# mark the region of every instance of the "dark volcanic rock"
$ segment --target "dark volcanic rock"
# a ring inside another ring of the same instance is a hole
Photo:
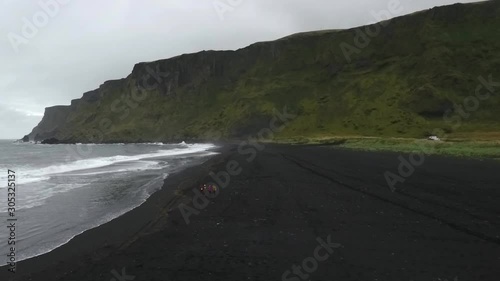
[[[54,138],[61,128],[63,128],[66,123],[67,118],[72,108],[71,106],[55,106],[53,107],[49,107],[45,109],[44,117],[38,125],[33,130],[28,136],[36,141],[41,141],[47,139]]]
[[[46,139],[42,141],[42,144],[58,144],[61,142],[56,138],[49,138],[51,139]]]

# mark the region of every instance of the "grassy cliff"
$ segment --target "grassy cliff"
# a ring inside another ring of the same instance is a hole
[[[276,111],[282,111],[285,106],[296,116],[282,131],[273,136],[278,139],[342,136],[422,137],[435,133],[436,127],[449,135],[466,136],[479,136],[498,135],[500,120],[500,86],[492,94],[485,86],[478,92],[483,99],[473,98],[481,82],[478,77],[500,82],[500,1],[490,1],[477,4],[459,4],[437,8],[394,19],[383,23],[355,29],[302,33],[271,42],[258,43],[236,51],[206,51],[153,62],[137,64],[126,79],[105,82],[101,87],[72,102],[71,106],[48,108],[42,121],[29,136],[40,139],[53,137],[67,142],[110,142],[171,141],[197,139],[242,138],[256,134],[262,129],[268,127]]]

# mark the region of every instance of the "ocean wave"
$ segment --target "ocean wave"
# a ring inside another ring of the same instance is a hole
[[[70,191],[71,190],[90,185],[88,184],[70,183],[72,184],[60,184],[49,187],[44,188],[43,191],[37,190],[32,190],[29,195],[26,195],[23,199],[23,204],[18,206],[17,209],[20,210],[30,209],[44,205],[46,200],[54,196],[54,195]]]
[[[169,166],[167,162],[163,164],[155,161],[134,161],[134,165],[132,165],[125,167],[116,167],[113,169],[100,169],[96,171],[88,171],[92,169],[81,170],[83,172],[74,171],[77,173],[65,173],[65,175],[72,176],[84,176],[97,175],[113,173],[120,173],[137,171],[152,170],[158,170],[166,168]]]
[[[188,145],[184,148],[177,148],[161,150],[151,153],[126,156],[122,155],[107,157],[99,157],[79,160],[63,164],[58,164],[40,168],[27,168],[19,169],[17,179],[20,184],[29,183],[46,180],[52,176],[79,171],[90,170],[110,166],[115,164],[138,161],[140,160],[147,159],[172,156],[180,156],[204,152],[215,147],[213,144],[193,144],[192,145]],[[122,172],[137,169],[141,169],[141,162],[135,164],[135,166],[129,167]],[[4,178],[4,176],[0,176],[0,180]]]
[[[102,217],[96,221],[90,221],[85,225],[80,226],[75,232],[69,232],[67,236],[59,241],[55,242],[51,242],[44,245],[35,247],[27,251],[25,251],[19,256],[18,261],[21,261],[38,256],[51,252],[62,245],[66,244],[77,236],[88,230],[104,224],[142,205],[153,193],[161,188],[164,179],[168,178],[168,173],[164,173],[136,189],[138,193],[136,197],[137,200],[131,205],[125,208],[111,212]],[[41,202],[39,201],[34,203],[38,206]],[[32,231],[38,231],[37,229]]]

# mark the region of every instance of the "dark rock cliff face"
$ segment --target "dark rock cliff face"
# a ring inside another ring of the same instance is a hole
[[[421,137],[437,126],[449,132],[450,126],[440,117],[455,104],[461,104],[477,86],[479,76],[500,77],[500,38],[498,31],[500,24],[500,4],[496,2],[441,7],[388,21],[383,24],[347,30],[332,30],[296,34],[276,41],[257,43],[237,51],[205,51],[157,61],[136,64],[128,78],[106,82],[97,89],[83,94],[82,98],[71,101],[71,105],[47,108],[41,122],[29,135],[30,140],[52,139],[62,142],[120,142],[210,140],[225,138],[244,138],[258,134],[269,128],[277,113],[289,112],[294,118],[272,133],[272,137],[328,136],[333,135],[365,135]],[[479,125],[486,130],[494,129],[495,120],[500,120],[498,109],[500,99],[496,95],[482,105],[464,129]],[[376,36],[370,35],[374,30],[380,30]],[[350,45],[348,53],[341,46]]]
[[[30,141],[41,141],[56,136],[59,131],[65,124],[68,116],[71,110],[71,106],[55,106],[53,107],[49,107],[45,109],[44,117],[38,125],[33,130],[28,136]]]
[[[183,102],[187,96],[215,98],[213,91],[232,89],[240,77],[246,73],[259,59],[266,60],[272,57],[272,49],[266,44],[256,44],[238,51],[204,51],[194,54],[183,55],[169,59],[135,65],[131,74],[126,78],[118,80],[108,81],[95,90],[84,93],[81,99],[72,100],[70,106],[58,106],[47,108],[44,117],[37,127],[29,134],[30,140],[58,139],[62,142],[110,142],[117,141],[121,142],[141,140],[147,141],[170,140],[184,140],[190,136],[169,134],[165,137],[149,136],[126,139],[123,135],[108,139],[107,129],[104,136],[96,138],[89,133],[78,134],[79,129],[104,131],[99,129],[99,122],[104,118],[98,116],[106,112],[112,114],[105,119],[113,120],[113,124],[125,122],[139,118],[145,119],[144,116],[127,116],[126,121],[122,121],[121,115],[127,115],[129,111],[136,112],[136,103],[140,103],[141,109],[153,105],[156,100],[161,99],[166,100],[175,107],[175,103],[183,103],[182,106],[189,105]],[[199,112],[190,112],[183,112],[189,117],[199,116]],[[147,95],[154,96],[143,102],[141,97]],[[174,124],[176,128],[185,126],[182,124]]]
[[[81,104],[99,104],[100,100],[108,89],[113,87],[122,83],[126,79],[120,79],[122,80],[107,81],[97,90],[87,92],[83,94],[82,98],[72,100],[70,106],[55,106],[46,108],[45,111],[44,116],[39,124],[33,129],[31,133],[27,135],[29,141],[34,141],[41,142],[46,139],[53,139],[66,134],[70,131],[78,129],[76,128],[67,127],[71,122],[71,113],[78,113],[81,109]]]

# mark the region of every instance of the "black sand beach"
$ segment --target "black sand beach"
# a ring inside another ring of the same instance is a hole
[[[167,178],[163,188],[140,207],[104,225],[81,234],[65,245],[48,254],[18,263],[16,274],[9,273],[5,267],[0,268],[0,280],[163,280],[339,280],[419,281],[436,280],[498,280],[500,275],[500,162],[492,160],[473,160],[430,156],[393,194],[387,184],[383,174],[388,170],[397,172],[399,154],[350,151],[324,146],[292,146],[268,145],[250,162],[251,154],[239,154],[237,146],[229,145],[222,149],[221,154],[201,165],[189,168]],[[241,169],[241,174],[230,177],[230,183],[199,214],[190,216],[188,225],[178,207],[181,202],[192,208],[193,189],[202,183],[214,181],[209,174],[227,170],[227,162],[232,170]],[[312,261],[321,239],[328,244],[329,238],[337,247],[321,248],[322,261]],[[302,265],[304,260],[315,266],[314,270],[294,269],[294,265]]]

